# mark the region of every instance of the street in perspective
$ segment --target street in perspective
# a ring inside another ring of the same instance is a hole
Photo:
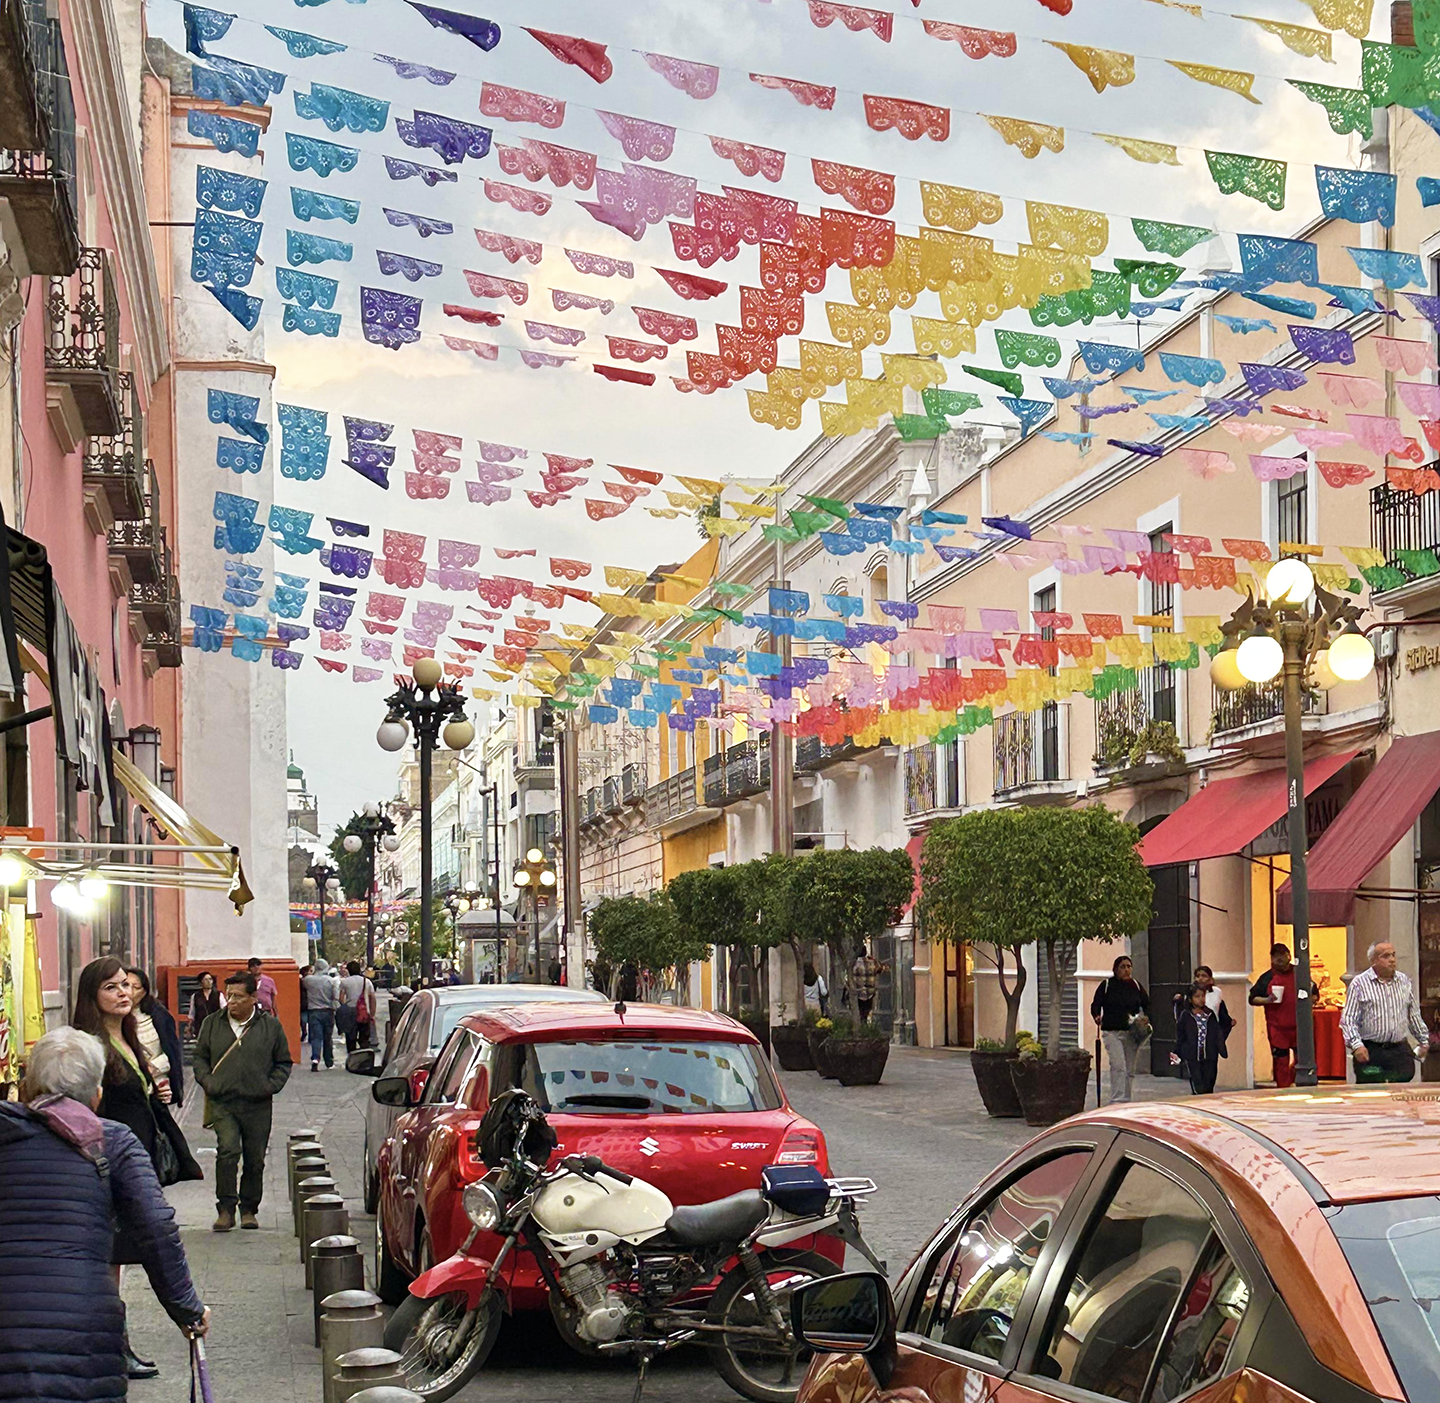
[[[1440,1389],[1440,357],[1440,5],[1433,0],[1257,0],[1242,15],[1205,0],[652,0],[628,7],[498,0],[0,0],[0,1403],[478,1403],[1436,1403]]]

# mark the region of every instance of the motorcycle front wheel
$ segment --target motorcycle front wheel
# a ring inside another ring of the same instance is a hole
[[[494,1290],[486,1290],[474,1311],[467,1309],[465,1293],[451,1293],[428,1299],[408,1296],[389,1319],[384,1335],[384,1347],[399,1353],[406,1388],[432,1403],[443,1403],[454,1396],[482,1367],[496,1342],[503,1314],[500,1300]]]
[[[734,1390],[755,1403],[794,1403],[812,1353],[797,1341],[771,1340],[751,1335],[718,1335],[711,1347],[716,1370]],[[790,1318],[790,1296],[794,1289],[820,1277],[838,1274],[842,1269],[826,1257],[811,1251],[764,1251],[759,1259],[788,1326]],[[768,1326],[771,1322],[768,1312],[757,1302],[755,1292],[742,1266],[735,1266],[721,1282],[712,1299],[707,1319],[713,1324],[744,1327]]]

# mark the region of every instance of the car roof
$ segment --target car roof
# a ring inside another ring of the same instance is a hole
[[[596,990],[527,983],[447,986],[418,991],[433,997],[438,1004],[446,1006],[458,1003],[471,1003],[478,1006],[532,1001],[609,1003],[607,997]]]
[[[1264,1089],[1181,1099],[1178,1104],[1188,1110],[1224,1118],[1282,1153],[1317,1201],[1338,1203],[1440,1194],[1440,1088],[1334,1086],[1280,1091]],[[1122,1108],[1088,1113],[1083,1119],[1120,1120],[1129,1128],[1169,1141],[1174,1137],[1173,1102],[1129,1102]]]
[[[714,1040],[759,1044],[749,1029],[723,1014],[693,1008],[650,1004],[624,1004],[622,1013],[607,1000],[601,1003],[576,1002],[560,1003],[534,1002],[481,1009],[464,1017],[461,1023],[494,1042],[556,1041],[575,1038],[586,1039],[653,1034],[687,1041]]]

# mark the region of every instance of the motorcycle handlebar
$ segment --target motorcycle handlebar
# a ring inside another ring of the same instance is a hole
[[[627,1186],[633,1183],[633,1176],[606,1164],[599,1156],[593,1155],[578,1156],[573,1154],[562,1161],[563,1166],[573,1172],[592,1177],[598,1174],[604,1174]]]

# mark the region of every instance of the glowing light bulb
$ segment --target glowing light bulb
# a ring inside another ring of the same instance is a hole
[[[1238,649],[1228,648],[1216,654],[1210,664],[1210,675],[1212,683],[1221,690],[1234,691],[1243,688],[1246,684],[1246,678],[1240,670],[1237,657]]]
[[[1369,675],[1374,668],[1375,658],[1373,647],[1365,636],[1356,630],[1341,635],[1333,641],[1328,651],[1328,665],[1338,678],[1344,681],[1359,681]]]
[[[1303,604],[1314,591],[1314,577],[1310,568],[1304,561],[1297,558],[1285,558],[1273,565],[1266,577],[1266,591],[1272,601],[1294,605]]]
[[[1284,664],[1284,651],[1280,642],[1267,634],[1257,633],[1245,638],[1236,650],[1236,663],[1241,674],[1251,683],[1264,683],[1273,680],[1280,672]]]

